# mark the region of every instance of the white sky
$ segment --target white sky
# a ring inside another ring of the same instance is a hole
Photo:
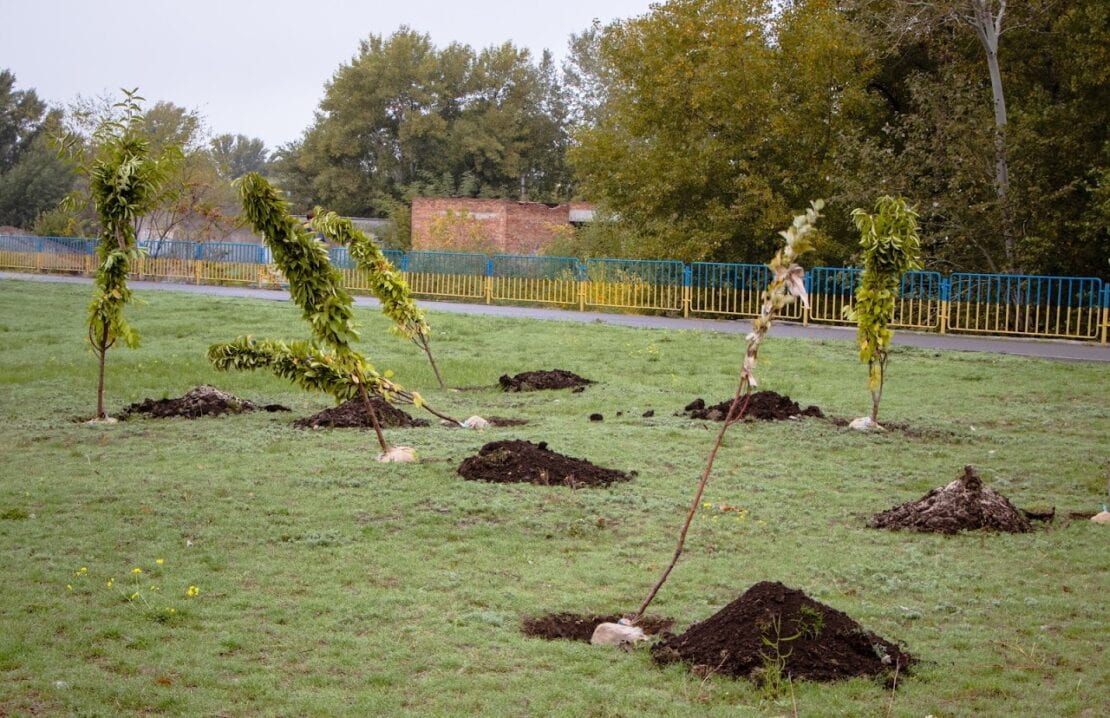
[[[539,4],[522,0],[401,0],[364,2],[267,0],[0,0],[0,67],[16,74],[16,90],[31,89],[52,105],[67,105],[78,96],[118,95],[119,88],[137,88],[150,105],[162,99],[202,113],[213,133],[239,133],[263,139],[270,150],[298,138],[311,123],[326,83],[340,65],[353,59],[360,41],[371,34],[390,35],[403,24],[428,35],[440,49],[455,41],[480,49],[508,41],[531,50],[535,59],[546,48],[562,61],[570,35],[587,29],[595,17],[604,23],[647,14],[652,0],[556,0]]]

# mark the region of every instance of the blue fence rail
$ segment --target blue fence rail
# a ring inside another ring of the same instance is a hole
[[[546,303],[565,306],[739,317],[758,314],[771,273],[765,265],[618,259],[579,259],[563,257],[382,250],[388,259],[403,272],[416,295],[469,301]],[[904,276],[893,319],[895,326],[944,332],[981,333],[1107,341],[1110,328],[1110,288],[1100,278],[962,273],[911,272]],[[280,287],[285,282],[272,264],[272,255],[265,245],[240,243],[205,243],[168,241],[141,242],[145,255],[134,270],[139,277]],[[96,239],[0,236],[0,268],[90,274],[95,270]],[[859,268],[814,267],[805,274],[811,306],[806,312],[796,302],[788,307],[785,316],[806,322],[847,323],[845,311],[851,308],[862,272]],[[329,256],[353,291],[369,289],[365,275],[356,266],[345,247],[329,248]]]

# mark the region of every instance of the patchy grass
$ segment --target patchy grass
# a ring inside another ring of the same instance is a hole
[[[559,611],[602,613],[634,610],[667,559],[713,435],[706,423],[673,416],[697,395],[715,403],[731,395],[743,347],[740,338],[713,334],[432,314],[434,348],[449,384],[486,390],[440,393],[419,350],[387,334],[385,319],[360,309],[364,353],[447,412],[528,418],[528,425],[477,433],[438,427],[387,432],[391,441],[417,447],[419,465],[378,465],[373,436],[362,431],[296,431],[291,420],[329,405],[266,374],[217,374],[203,358],[207,345],[242,333],[295,339],[305,333],[290,304],[153,293],[127,314],[144,335],[143,348],[109,353],[107,400],[113,410],[147,397],[177,396],[203,382],[253,400],[288,404],[296,411],[198,420],[137,420],[95,427],[72,421],[94,410],[95,362],[82,339],[88,288],[0,280],[0,557],[7,576],[0,608],[0,715],[26,714],[756,716],[791,714],[789,697],[773,703],[749,683],[655,668],[646,654],[525,638],[518,629],[522,616]],[[894,696],[894,716],[1097,715],[1108,683],[1107,528],[1065,520],[1029,535],[923,536],[867,530],[865,518],[953,479],[966,463],[1019,506],[1056,505],[1058,514],[1097,510],[1103,501],[1110,450],[1110,371],[1102,367],[996,356],[897,349],[880,418],[912,426],[915,434],[859,435],[818,420],[737,426],[728,434],[706,499],[746,511],[701,510],[683,559],[651,610],[677,618],[677,630],[705,618],[759,580],[781,580],[840,610],[923,659]],[[849,344],[776,340],[773,329],[761,357],[761,385],[844,418],[867,413],[866,372]],[[552,449],[639,475],[627,484],[587,491],[462,481],[454,467],[482,444],[501,437],[548,441]],[[857,680],[835,685],[796,684],[799,715],[883,715],[892,697],[878,682]],[[598,381],[583,393],[504,394],[493,388],[499,374],[558,367]]]

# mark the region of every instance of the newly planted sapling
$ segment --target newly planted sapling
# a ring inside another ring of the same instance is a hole
[[[419,394],[407,392],[378,372],[351,344],[359,338],[353,324],[353,304],[351,295],[343,288],[341,276],[330,263],[326,247],[288,213],[286,203],[272,186],[256,172],[241,178],[238,187],[246,219],[271,250],[275,262],[289,282],[291,298],[302,310],[302,316],[312,328],[313,340],[289,343],[240,337],[233,342],[211,345],[207,356],[217,369],[266,369],[307,389],[329,393],[339,401],[360,397],[366,409],[382,451],[381,460],[393,460],[405,456],[411,459],[411,451],[390,451],[370,399],[370,391],[387,400],[405,399],[451,421],[424,405]]]
[[[131,349],[139,345],[139,335],[123,317],[123,308],[133,297],[126,280],[131,266],[141,255],[136,230],[138,221],[157,206],[165,180],[172,166],[182,158],[180,148],[170,146],[158,158],[150,157],[149,144],[143,135],[144,123],[140,97],[133,91],[124,91],[124,99],[112,106],[110,113],[99,122],[88,144],[72,134],[62,139],[62,153],[77,165],[78,171],[89,177],[89,198],[97,214],[100,228],[97,255],[99,263],[95,279],[95,295],[90,304],[87,323],[89,341],[98,360],[98,374],[96,419],[107,420],[104,401],[106,354],[120,340]]]
[[[784,307],[796,300],[800,301],[808,308],[808,297],[804,281],[804,270],[796,261],[798,257],[813,248],[812,238],[824,201],[819,199],[811,203],[811,207],[803,214],[795,216],[791,227],[779,234],[786,241],[768,265],[772,272],[772,280],[762,295],[761,313],[753,321],[752,331],[746,335],[747,345],[736,393],[709,454],[685,521],[680,530],[677,545],[671,560],[640,606],[632,621],[634,623],[640,619],[667,579],[682,554],[688,530],[699,507],[725,433],[730,426],[743,418],[747,410],[752,388],[758,385],[754,373],[760,345],[770,328],[773,320]]]
[[[404,279],[371,238],[356,228],[351,221],[333,212],[327,212],[317,209],[312,223],[313,227],[329,240],[346,247],[359,268],[367,272],[371,291],[381,302],[383,313],[395,323],[392,329],[397,335],[412,341],[425,352],[441,389],[446,387],[431,351],[429,337],[430,329],[422,311],[416,305],[409,288]]]
[[[917,214],[907,206],[905,199],[883,196],[877,202],[874,216],[857,207],[851,214],[860,234],[864,268],[860,284],[856,289],[854,306],[845,309],[845,315],[858,323],[857,338],[860,360],[869,365],[869,388],[872,399],[871,415],[852,421],[852,427],[863,430],[882,429],[877,420],[885,381],[885,371],[893,332],[889,327],[900,291],[902,277],[906,272],[921,269],[920,242],[917,230]]]

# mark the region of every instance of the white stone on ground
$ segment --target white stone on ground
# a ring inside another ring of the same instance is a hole
[[[412,447],[396,446],[390,448],[388,451],[381,454],[377,457],[377,461],[382,463],[403,462],[416,462],[416,455],[415,451]]]
[[[640,627],[606,622],[597,626],[591,638],[591,644],[598,645],[606,645],[625,646],[634,644],[638,642],[648,640],[648,638]]]
[[[469,429],[482,430],[487,428],[490,426],[490,422],[479,416],[474,415],[462,422],[462,426]]]

